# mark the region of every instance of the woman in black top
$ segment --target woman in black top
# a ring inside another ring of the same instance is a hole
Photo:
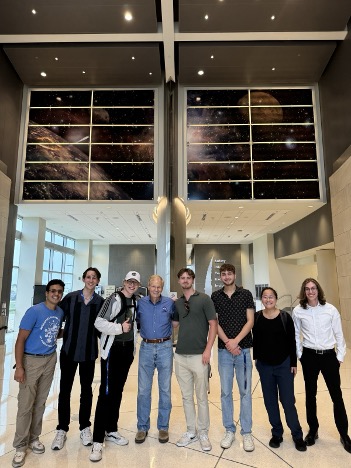
[[[297,364],[295,334],[293,321],[290,315],[276,307],[277,299],[277,293],[273,288],[267,287],[262,290],[261,299],[264,309],[255,313],[255,324],[253,328],[253,357],[256,361],[256,366],[260,376],[265,406],[272,426],[272,437],[269,442],[270,447],[278,448],[283,440],[283,428],[280,416],[278,400],[278,395],[284,409],[286,421],[291,431],[296,449],[300,451],[306,451],[306,444],[304,440],[295,405],[294,386],[294,380],[297,370]]]

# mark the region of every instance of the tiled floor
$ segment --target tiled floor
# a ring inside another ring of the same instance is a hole
[[[213,447],[211,452],[203,453],[198,441],[187,448],[179,448],[175,444],[179,437],[185,430],[185,422],[180,391],[175,376],[173,375],[172,400],[173,406],[170,425],[170,441],[166,444],[159,444],[157,437],[156,419],[157,415],[157,383],[155,378],[151,419],[152,426],[145,443],[137,446],[134,442],[136,427],[137,358],[132,365],[123,396],[119,426],[120,432],[130,440],[129,446],[119,447],[107,441],[103,453],[103,460],[96,466],[103,467],[157,467],[168,468],[175,467],[228,468],[241,466],[250,467],[272,467],[345,468],[351,466],[351,455],[342,448],[334,423],[330,398],[323,380],[319,381],[318,403],[320,424],[320,437],[315,446],[308,448],[307,452],[301,453],[294,448],[289,431],[286,427],[284,442],[279,449],[272,449],[267,445],[270,438],[270,427],[263,403],[261,389],[256,369],[253,375],[253,435],[255,439],[255,451],[247,454],[243,449],[239,429],[235,441],[230,449],[224,451],[220,446],[223,430],[221,419],[220,388],[217,366],[217,354],[215,349],[214,354],[209,398],[211,419],[210,437]],[[59,368],[57,368],[45,411],[41,440],[46,446],[46,453],[37,456],[28,450],[25,466],[43,468],[90,467],[94,464],[88,460],[90,449],[81,445],[79,435],[77,417],[79,405],[79,383],[75,382],[72,394],[72,421],[66,444],[61,451],[52,451],[50,447],[54,435],[57,422],[57,401],[59,381]],[[0,346],[0,389],[1,395],[0,418],[0,467],[10,466],[14,452],[12,445],[15,427],[18,385],[13,379],[12,366],[14,362],[13,348],[16,333],[7,333],[6,346]],[[341,371],[343,395],[348,413],[351,419],[351,350],[349,350]],[[295,385],[297,405],[301,423],[305,432],[307,428],[304,409],[304,385],[300,367]],[[99,385],[100,369],[97,361],[94,385],[94,411]],[[235,418],[239,416],[238,391],[234,384]]]

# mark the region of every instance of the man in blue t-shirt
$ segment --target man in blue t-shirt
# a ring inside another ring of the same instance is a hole
[[[16,431],[13,445],[16,450],[12,463],[13,468],[24,466],[27,447],[37,454],[44,453],[45,447],[39,440],[42,428],[42,420],[46,402],[53,378],[57,358],[56,351],[57,338],[61,336],[61,329],[63,318],[63,311],[58,306],[64,291],[64,282],[58,279],[53,279],[46,285],[46,301],[31,307],[27,310],[21,321],[15,347],[15,370],[14,379],[19,382],[18,409],[16,423]]]

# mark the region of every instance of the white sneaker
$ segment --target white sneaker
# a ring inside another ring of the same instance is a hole
[[[212,450],[212,446],[209,440],[208,435],[206,432],[202,432],[199,437],[200,441],[200,444],[203,451],[208,451]]]
[[[45,447],[38,439],[31,442],[30,442],[28,447],[33,451],[33,453],[37,454],[41,454],[45,452]]]
[[[243,447],[245,451],[250,452],[254,451],[255,448],[254,441],[251,434],[244,434],[243,437]]]
[[[105,441],[110,441],[116,444],[117,445],[123,446],[128,444],[129,442],[129,440],[121,435],[117,430],[116,432],[114,432],[106,433],[105,437]]]
[[[197,435],[192,433],[187,432],[182,435],[182,437],[177,441],[176,445],[180,447],[184,447],[198,440],[198,436]]]
[[[25,462],[26,452],[21,451],[17,451],[14,456],[13,460],[12,461],[12,467],[17,468],[18,468],[24,465]]]
[[[93,436],[91,432],[90,427],[87,427],[80,431],[80,438],[84,446],[91,446],[93,442]]]
[[[101,460],[102,458],[102,453],[103,445],[102,443],[94,442],[93,443],[90,455],[89,457],[90,461],[97,462]]]
[[[231,431],[226,431],[224,436],[220,444],[222,448],[226,449],[230,448],[235,438],[235,433]]]
[[[66,431],[62,430],[57,430],[56,435],[52,443],[51,448],[53,450],[61,450],[63,447],[67,438],[66,435]]]

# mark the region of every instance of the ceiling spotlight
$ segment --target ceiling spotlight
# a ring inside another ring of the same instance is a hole
[[[84,70],[83,69],[82,74],[85,74],[87,72]]]
[[[38,12],[34,9],[31,10],[33,11],[31,11],[33,15],[34,15]]]
[[[136,57],[132,56],[132,60],[135,60],[135,58]]]
[[[44,77],[48,76],[47,75],[45,72],[41,72],[41,76]]]
[[[204,71],[203,70],[199,70],[198,73],[198,75],[202,76],[203,74],[204,76]]]
[[[313,208],[313,205],[310,205],[307,207],[312,208]]]
[[[59,60],[58,57],[55,57],[55,61],[58,61]]]
[[[133,18],[132,14],[130,13],[132,12],[126,12],[124,16],[126,21],[131,21]]]
[[[272,15],[271,18],[272,21],[276,20],[275,19],[275,15]]]
[[[214,55],[210,55],[212,56],[209,58],[214,59]]]
[[[275,71],[276,70],[275,67],[272,67],[272,71]]]
[[[209,19],[209,15],[206,14],[204,17],[206,21],[207,20]]]
[[[239,209],[243,209],[244,207],[243,206],[239,206]]]

